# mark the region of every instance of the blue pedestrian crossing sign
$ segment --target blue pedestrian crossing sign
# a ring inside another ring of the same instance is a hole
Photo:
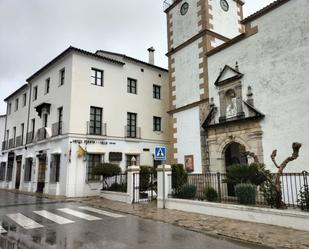
[[[165,161],[166,159],[166,148],[161,146],[156,146],[158,147],[155,147],[154,159],[157,161]]]

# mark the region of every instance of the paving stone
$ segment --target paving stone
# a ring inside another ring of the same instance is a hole
[[[309,249],[309,232],[275,226],[263,224],[247,222],[236,220],[218,217],[184,212],[175,210],[165,209],[156,209],[156,202],[153,202],[146,205],[144,204],[128,204],[109,200],[102,198],[95,197],[78,200],[88,205],[122,212],[145,218],[163,222],[183,227],[187,229],[211,235],[220,236],[224,236],[230,238],[263,245],[276,248]]]

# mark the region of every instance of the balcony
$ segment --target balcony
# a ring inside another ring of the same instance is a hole
[[[164,11],[168,8],[173,4],[174,0],[165,0],[163,3],[163,9]]]
[[[34,133],[32,132],[28,132],[27,135],[26,139],[26,143],[29,144],[33,142],[34,138]]]
[[[88,121],[87,124],[87,135],[105,136],[107,135],[107,125],[106,123],[102,123],[101,126],[99,125],[95,127],[94,126],[92,122]]]
[[[47,134],[46,129],[47,128],[43,127],[39,129],[38,128],[36,140],[39,141],[45,140],[47,138]]]
[[[124,129],[125,134],[125,138],[133,138],[140,139],[141,137],[141,127],[135,127],[129,126],[125,126],[125,131]]]
[[[56,122],[58,123],[54,123],[52,126],[52,137],[53,137],[57,136],[62,135],[62,129],[63,123],[61,122]]]
[[[2,144],[2,151],[7,150],[8,149],[8,145],[7,141],[3,141]]]
[[[23,145],[23,136],[18,136],[16,139],[16,147],[19,147]]]
[[[15,139],[11,139],[9,140],[8,149],[11,149],[15,147]]]

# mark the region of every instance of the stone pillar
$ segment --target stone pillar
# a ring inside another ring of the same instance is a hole
[[[159,165],[157,169],[157,207],[160,208],[164,208],[163,198],[164,196],[166,200],[168,196],[168,194],[171,194],[172,188],[172,170],[170,165],[165,165],[165,173],[163,170],[163,165]]]
[[[225,90],[224,92],[223,90],[219,92],[220,102],[220,114],[219,121],[224,122],[226,119],[226,105]]]
[[[140,170],[140,166],[132,165],[134,166],[129,166],[127,170],[127,192],[129,195],[127,202],[128,203],[132,204],[134,200],[136,203],[139,199],[139,181],[140,177],[139,176]]]
[[[235,88],[236,93],[236,97],[237,111],[237,116],[240,117],[244,116],[242,101],[242,87],[241,85],[237,85]]]

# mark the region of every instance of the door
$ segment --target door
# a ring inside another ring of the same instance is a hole
[[[16,178],[15,185],[15,189],[19,189],[20,185],[21,171],[21,160],[19,160],[15,163],[17,163],[16,170]]]
[[[46,161],[46,157],[43,157],[39,159],[38,174],[37,191],[39,193],[43,193],[43,192],[45,185],[45,173],[47,168]]]

